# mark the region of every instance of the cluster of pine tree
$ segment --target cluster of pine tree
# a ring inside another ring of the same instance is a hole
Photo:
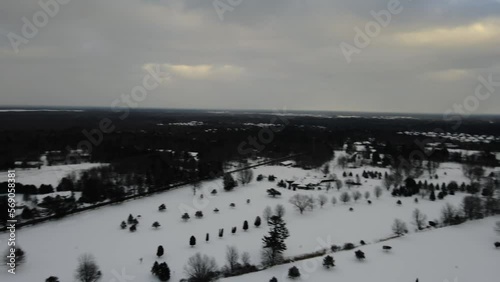
[[[157,277],[160,281],[166,281],[170,280],[170,276],[171,276],[169,267],[168,266],[165,262],[159,263],[156,260],[151,270],[151,273]]]

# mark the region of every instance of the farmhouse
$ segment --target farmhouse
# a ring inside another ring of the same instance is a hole
[[[306,177],[300,180],[297,180],[291,183],[291,187],[295,189],[308,190],[314,190],[321,184],[322,180],[317,179],[309,177]]]
[[[38,160],[24,160],[22,161],[15,161],[14,165],[15,165],[16,168],[39,168],[42,166],[42,162]]]

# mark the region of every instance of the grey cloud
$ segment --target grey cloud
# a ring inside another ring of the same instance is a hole
[[[21,33],[22,17],[30,18],[39,8],[36,0],[24,1],[6,1],[0,9],[0,83],[2,90],[0,105],[40,105],[109,106],[113,100],[139,83],[145,74],[143,66],[151,63],[171,66],[173,80],[153,91],[140,106],[147,107],[226,108],[270,109],[275,108],[353,111],[442,112],[473,92],[477,74],[495,73],[500,81],[499,51],[495,42],[487,41],[472,45],[460,44],[447,48],[432,46],[406,46],[395,39],[397,34],[444,28],[453,28],[500,18],[500,3],[496,1],[401,1],[404,10],[348,65],[338,45],[343,41],[352,42],[355,34],[354,27],[361,27],[372,18],[369,11],[384,9],[389,1],[382,0],[369,1],[295,0],[256,1],[244,0],[220,20],[211,0],[147,0],[71,1],[32,39],[15,54],[6,35],[10,32]],[[495,113],[500,101],[495,95],[477,111]],[[441,80],[449,69],[451,74],[468,73],[456,81]]]

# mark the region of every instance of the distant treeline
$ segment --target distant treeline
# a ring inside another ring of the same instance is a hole
[[[245,114],[231,113],[217,114],[200,111],[131,111],[129,116],[122,120],[119,113],[103,110],[90,110],[82,112],[1,112],[0,119],[10,122],[0,124],[0,170],[14,167],[14,161],[24,161],[37,160],[43,152],[56,150],[66,152],[68,148],[77,149],[80,142],[89,140],[82,131],[93,132],[99,129],[100,122],[105,119],[111,122],[112,132],[93,135],[99,142],[90,148],[90,161],[107,163],[120,162],[125,159],[138,160],[137,167],[144,167],[142,162],[154,166],[162,156],[153,154],[158,150],[171,150],[175,152],[199,152],[198,174],[207,175],[220,170],[223,163],[232,160],[238,160],[250,157],[249,148],[255,149],[260,156],[275,158],[295,153],[312,152],[310,156],[302,160],[305,166],[315,166],[326,158],[324,153],[333,148],[339,148],[348,140],[352,141],[373,139],[382,144],[389,143],[384,150],[391,155],[405,155],[416,147],[417,142],[433,142],[427,138],[401,135],[396,132],[403,131],[432,131],[437,129],[448,132],[456,132],[453,127],[457,122],[422,116],[417,119],[343,118],[321,118],[310,116],[296,116],[265,114]],[[473,134],[496,135],[500,134],[500,122],[492,122],[493,116],[462,120],[458,131]],[[500,142],[492,142],[488,144],[460,144],[461,148],[489,151],[500,151]],[[257,124],[275,125],[271,136]],[[243,155],[240,147],[243,141],[249,143],[249,137],[256,142],[246,146]],[[180,174],[174,168],[169,168],[171,175]],[[167,162],[167,166],[172,167],[177,164]],[[186,123],[197,122],[194,126]],[[174,160],[183,156],[174,156]]]

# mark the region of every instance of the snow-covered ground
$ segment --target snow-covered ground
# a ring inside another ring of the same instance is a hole
[[[405,281],[414,282],[417,278],[421,281],[444,282],[462,282],[466,281],[483,282],[497,281],[500,276],[500,270],[498,266],[500,259],[500,251],[493,246],[493,242],[498,241],[500,237],[494,233],[493,228],[495,221],[500,219],[499,216],[478,221],[468,222],[462,225],[443,228],[435,230],[413,234],[385,242],[365,246],[360,248],[365,254],[367,260],[360,262],[355,258],[354,251],[343,251],[331,254],[334,258],[336,266],[328,270],[322,267],[322,257],[315,258],[274,267],[263,271],[242,276],[229,278],[221,281],[241,282],[268,281],[274,276],[280,281],[294,281],[287,277],[289,268],[293,266],[298,267],[302,277],[298,281],[324,282],[335,281],[349,282],[372,281],[397,282]],[[389,253],[382,250],[383,245],[389,245],[393,248]]]
[[[275,188],[279,179],[323,178],[321,171],[278,166],[262,166],[254,170],[254,176],[274,174],[277,178],[276,182],[261,181],[238,187],[232,192],[223,192],[221,179],[203,183],[200,191],[194,197],[191,186],[71,216],[59,220],[23,228],[17,231],[18,244],[27,252],[27,262],[19,267],[17,275],[9,277],[9,281],[39,281],[53,275],[59,277],[61,281],[72,281],[78,256],[88,252],[94,255],[103,273],[103,281],[113,281],[113,271],[121,272],[123,268],[126,273],[135,277],[135,281],[157,281],[150,273],[158,245],[163,245],[166,254],[158,261],[166,261],[172,270],[172,282],[184,278],[183,268],[188,258],[198,252],[215,257],[220,266],[224,266],[225,246],[234,245],[242,252],[246,251],[250,253],[252,263],[260,264],[261,239],[268,229],[265,223],[258,229],[253,226],[255,216],[261,216],[264,207],[282,204],[287,208],[285,218],[291,235],[287,240],[288,249],[285,256],[293,256],[311,252],[317,249],[320,242],[331,244],[357,243],[361,240],[371,243],[391,235],[391,225],[396,217],[407,222],[411,230],[411,212],[418,207],[430,220],[439,218],[441,209],[446,202],[459,206],[464,194],[458,193],[435,203],[425,199],[415,204],[413,198],[393,198],[386,190],[380,199],[374,199],[373,188],[382,181],[362,179],[363,185],[349,190],[370,191],[373,204],[369,205],[364,198],[356,203],[343,204],[339,202],[333,206],[329,201],[323,208],[316,207],[313,211],[306,211],[302,215],[288,203],[288,199],[296,193],[317,195],[324,194],[330,199],[349,189],[345,187],[340,190],[320,191],[295,191],[279,188],[283,195],[278,198],[269,198],[266,193],[267,188]],[[439,178],[431,182],[467,181],[463,178],[459,164],[443,164],[438,171]],[[140,215],[138,230],[134,233],[119,228],[120,222],[126,219],[129,214]],[[35,175],[18,173],[18,182],[33,183],[37,177],[44,180],[37,183],[57,183],[42,173]],[[366,167],[347,170],[359,175],[364,169],[385,172],[385,169]],[[197,238],[197,246],[189,247],[189,238],[192,234]],[[181,221],[181,215],[187,211],[192,217],[188,222]],[[241,228],[245,219],[252,226],[245,233]],[[201,209],[205,216],[201,219],[196,219],[193,213]],[[342,178],[342,170],[332,165],[332,171]],[[150,225],[158,220],[162,227],[155,231]],[[166,203],[167,212],[158,212],[158,205]],[[217,238],[218,228],[224,228],[224,239]],[[0,234],[0,244],[5,245],[7,234]],[[367,264],[377,259],[369,251]],[[234,236],[229,230],[234,226],[239,229]],[[219,190],[216,196],[209,195],[213,188]],[[205,242],[205,233],[210,233],[210,242]],[[388,265],[378,271],[393,269],[393,265]],[[11,274],[0,272],[0,280]],[[436,231],[414,236],[430,236]],[[477,263],[476,258],[470,257],[470,264]],[[343,273],[348,271],[339,267],[337,272]],[[402,206],[395,204],[398,199],[402,200]],[[229,208],[230,203],[236,203],[236,208]],[[221,211],[215,215],[213,208],[217,208]],[[204,193],[204,200],[198,196]],[[348,211],[350,207],[354,208],[353,212]]]
[[[50,184],[55,188],[59,183],[62,178],[73,172],[78,176],[79,172],[95,167],[104,165],[100,163],[80,163],[82,164],[61,165],[47,166],[43,166],[39,169],[35,168],[23,169],[16,169],[16,181],[23,184],[30,184],[34,185],[38,187],[42,184]],[[7,181],[8,177],[6,172],[2,172],[0,175],[0,182]]]

